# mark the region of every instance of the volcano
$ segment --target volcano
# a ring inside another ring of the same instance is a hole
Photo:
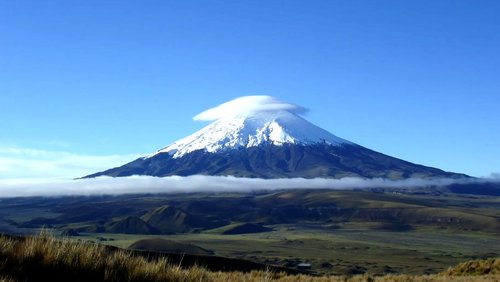
[[[214,121],[208,126],[153,153],[118,167],[90,175],[85,177],[111,176],[118,177],[136,175],[162,176],[215,175],[228,175],[240,177],[267,178],[331,178],[354,177],[400,179],[416,177],[421,178],[447,177],[458,178],[467,176],[409,162],[374,151],[334,135],[302,118],[306,109],[299,106],[284,102],[269,96],[246,96],[228,102],[197,115],[194,119]]]

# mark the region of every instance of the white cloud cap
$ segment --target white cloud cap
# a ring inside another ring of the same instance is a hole
[[[224,103],[204,111],[193,117],[194,120],[203,121],[212,121],[224,118],[246,115],[250,115],[261,112],[276,111],[287,111],[296,114],[303,114],[307,112],[306,108],[290,103],[284,102],[271,96],[261,95],[257,95],[253,96],[243,96]]]

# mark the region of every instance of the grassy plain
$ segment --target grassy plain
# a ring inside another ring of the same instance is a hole
[[[275,272],[268,270],[245,272],[230,272],[210,271],[198,266],[183,267],[179,265],[170,264],[167,257],[149,258],[131,253],[122,249],[111,249],[99,244],[65,238],[56,238],[42,234],[38,236],[18,237],[0,236],[0,281],[138,281],[186,281],[245,281],[249,282],[258,281],[309,281],[313,282],[320,281],[416,281],[497,281],[500,274],[500,259],[495,259],[467,261],[438,274],[420,276],[410,275],[393,275],[373,276],[369,274],[346,276],[331,276],[290,275],[283,272]]]
[[[163,239],[187,245],[191,244],[210,251],[215,255],[295,268],[301,263],[311,264],[310,272],[316,274],[340,275],[369,274],[388,274],[392,273],[418,275],[440,272],[462,261],[500,256],[500,198],[496,196],[483,196],[446,193],[430,189],[416,192],[404,190],[380,191],[293,190],[252,193],[215,193],[134,195],[86,197],[0,199],[0,231],[11,233],[26,233],[35,232],[43,226],[59,231],[75,230],[80,234],[77,238],[125,248],[140,240],[149,239]],[[259,224],[273,230],[269,232],[227,235],[223,232],[247,222]],[[167,224],[174,225],[182,231],[165,233],[159,228]],[[143,230],[157,230],[156,234],[138,234]],[[165,245],[153,249],[164,250]]]
[[[424,274],[435,273],[468,259],[494,257],[500,256],[500,238],[492,234],[480,233],[465,233],[459,234],[445,230],[423,229],[404,232],[378,231],[368,230],[365,226],[353,225],[342,229],[317,229],[284,225],[274,226],[274,232],[232,235],[215,234],[209,231],[205,233],[169,235],[87,234],[82,238],[97,241],[103,237],[111,240],[103,243],[119,247],[126,248],[138,240],[145,239],[161,238],[198,246],[214,251],[215,255],[236,258],[277,265],[293,267],[300,263],[311,263],[311,271],[317,274],[350,274],[369,273],[374,274],[391,273]]]

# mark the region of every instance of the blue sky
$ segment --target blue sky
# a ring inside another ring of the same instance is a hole
[[[79,1],[0,1],[0,178],[31,177],[77,177],[94,170],[116,165],[162,147],[203,127],[206,123],[192,121],[193,115],[228,100],[245,95],[270,95],[311,109],[307,119],[341,137],[378,151],[410,161],[476,176],[485,176],[500,171],[500,22],[498,1],[449,1]]]

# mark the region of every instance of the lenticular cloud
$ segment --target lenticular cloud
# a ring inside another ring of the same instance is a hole
[[[281,101],[278,99],[271,96],[259,95],[254,96],[243,96],[204,111],[193,117],[194,120],[203,121],[211,121],[229,117],[233,117],[243,115],[248,115],[260,112],[273,111],[286,111],[298,114],[303,114],[307,112],[306,108],[293,104]]]

